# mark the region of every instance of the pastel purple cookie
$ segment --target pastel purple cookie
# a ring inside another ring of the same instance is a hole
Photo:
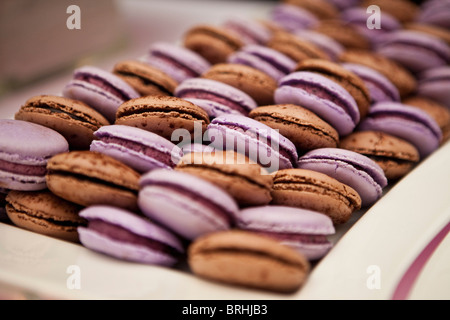
[[[418,95],[427,97],[436,101],[450,108],[450,66],[445,66],[427,70],[424,72],[418,75],[419,80],[418,83],[417,93]]]
[[[357,75],[362,79],[369,91],[371,99],[371,105],[379,102],[391,101],[398,102],[400,101],[400,95],[398,90],[392,82],[382,74],[375,70],[371,68],[360,64],[352,63],[343,63],[342,66],[347,69],[351,71]]]
[[[363,0],[327,0],[339,9],[343,10],[350,7],[355,6],[356,6]]]
[[[202,235],[219,230],[227,230],[233,226],[238,207],[235,201],[226,191],[210,182],[193,175],[175,170],[158,169],[149,172],[142,176],[140,182],[141,189],[138,198],[138,205],[144,215],[166,227],[185,239],[192,240]]]
[[[416,19],[417,22],[434,25],[445,28],[450,28],[450,21],[449,17],[450,13],[450,1],[446,0],[434,0],[430,1],[426,1],[421,7],[421,9]]]
[[[152,44],[149,49],[147,54],[143,59],[143,61],[164,72],[179,83],[187,79],[197,77],[210,68],[211,64],[201,56],[195,52],[185,47],[182,47],[175,44],[160,41]]]
[[[366,119],[359,125],[358,130],[381,131],[403,139],[409,142],[415,146],[419,152],[422,159],[430,154],[439,147],[442,136],[441,129],[434,119],[428,114],[422,110],[417,108],[400,103],[390,102],[382,102],[372,106]]]
[[[46,181],[45,176],[47,171],[46,166],[49,159],[53,156],[57,154],[69,151],[69,146],[67,140],[59,133],[49,128],[34,123],[18,120],[0,119],[0,188],[12,190],[19,190],[28,191],[41,190],[46,188]]]
[[[308,152],[299,158],[298,165],[299,168],[317,171],[325,174],[351,187],[358,192],[361,198],[361,206],[369,206],[378,200],[382,195],[383,189],[388,183],[383,170],[378,164],[369,158],[359,153],[344,149],[338,148],[320,148]]]
[[[249,112],[257,107],[256,101],[246,93],[234,87],[222,82],[210,79],[200,78],[192,78],[184,81],[176,87],[174,94],[177,97],[185,99],[195,99],[198,104],[200,99],[214,102],[214,105],[207,105],[205,110],[211,114],[214,117],[221,113],[235,113],[237,112],[244,115],[248,115]]]
[[[141,263],[168,266],[172,266],[179,261],[184,252],[184,248],[181,242],[174,234],[162,227],[157,225],[145,218],[134,213],[116,207],[95,205],[88,207],[80,211],[79,215],[88,221],[87,227],[78,227],[80,241],[85,247],[101,253],[121,259]]]
[[[377,53],[381,54],[390,59],[395,61],[415,73],[438,67],[447,65],[450,61],[450,48],[448,44],[440,39],[431,35],[422,32],[410,30],[398,30],[382,36],[376,47]]]
[[[341,137],[351,133],[360,120],[359,110],[355,100],[342,86],[324,76],[316,73],[303,71],[294,72],[280,79],[279,86],[276,90],[274,95],[274,99],[277,104],[296,104],[305,107],[316,114],[335,128]]]
[[[111,125],[104,126],[97,130],[94,134],[97,139],[92,142],[90,146],[90,151],[94,151],[106,154],[126,164],[136,170],[142,173],[157,168],[165,168],[169,169],[175,167],[182,155],[181,149],[175,144],[159,135],[146,130],[134,127],[122,125]]]
[[[255,20],[243,17],[230,17],[222,24],[226,29],[231,31],[238,35],[238,36],[244,43],[249,44],[258,44],[263,45],[268,42],[271,36],[271,31],[262,24]]]
[[[266,73],[267,74],[277,81],[284,76],[293,71],[297,63],[293,60],[282,53],[278,51],[268,47],[260,45],[247,45],[235,52],[228,57],[227,62],[246,65],[254,68]]]
[[[294,32],[297,30],[308,29],[318,24],[319,20],[314,14],[309,11],[298,6],[285,3],[282,3],[277,5],[273,8],[269,14],[270,20],[287,31],[290,32]]]
[[[277,131],[258,121],[245,116],[235,115],[223,115],[212,120],[207,129],[207,135],[210,141],[210,145],[219,150],[232,150],[238,153],[246,155],[249,158],[264,167],[270,172],[282,169],[295,168],[298,157],[295,145]]]
[[[119,77],[112,73],[93,66],[85,66],[75,70],[73,74],[73,79],[63,88],[63,96],[84,102],[107,118],[110,123],[114,123],[116,116],[116,111],[121,104],[126,101],[141,96],[131,86]]]
[[[312,260],[317,260],[324,256],[333,246],[326,237],[335,233],[335,229],[332,220],[327,215],[317,212],[305,209],[284,206],[268,205],[269,206],[253,207],[243,209],[237,214],[236,223],[237,228],[258,233],[267,236],[277,239],[282,243],[295,249],[304,254],[307,259]]]
[[[312,30],[306,29],[301,30],[297,30],[293,33],[297,36],[315,45],[320,49],[327,54],[332,61],[338,61],[338,58],[342,52],[346,49],[338,42],[332,38],[322,33]]]

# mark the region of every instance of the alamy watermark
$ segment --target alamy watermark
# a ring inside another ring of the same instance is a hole
[[[381,29],[381,10],[379,6],[375,5],[371,5],[367,8],[366,13],[371,15],[367,18],[366,24],[367,28],[371,30],[376,29]]]
[[[77,29],[77,30],[81,29],[81,10],[79,6],[77,5],[71,5],[67,7],[66,12],[66,13],[71,15],[66,19],[66,25],[67,29],[72,30]]]
[[[377,290],[381,289],[381,268],[377,265],[369,265],[366,270],[366,273],[369,275],[366,280],[366,287],[371,290]]]

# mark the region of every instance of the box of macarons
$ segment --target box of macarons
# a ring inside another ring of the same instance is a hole
[[[249,1],[202,0],[138,1],[39,1],[20,0],[0,2],[0,196],[0,300],[450,300],[450,5],[448,0],[271,0]],[[214,310],[190,308],[176,311],[179,316]]]

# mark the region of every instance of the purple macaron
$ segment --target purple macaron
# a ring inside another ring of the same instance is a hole
[[[425,2],[421,5],[421,9],[417,17],[416,16],[416,21],[421,23],[433,25],[444,28],[450,28],[450,21],[449,17],[450,13],[450,0],[430,0]]]
[[[378,200],[382,195],[383,188],[386,187],[388,182],[382,169],[378,164],[369,158],[359,153],[344,149],[338,148],[320,148],[308,152],[299,158],[298,165],[299,168],[317,171],[325,174],[351,187],[358,192],[361,198],[362,206],[369,206]]]
[[[255,20],[244,17],[231,17],[226,19],[223,25],[226,29],[231,31],[238,35],[239,38],[246,44],[258,44],[262,45],[266,44],[269,40],[272,34],[272,32],[261,23]]]
[[[274,99],[277,104],[287,104],[291,103],[305,107],[316,114],[335,128],[338,132],[340,136],[344,136],[352,132],[360,120],[360,115],[358,107],[353,97],[340,85],[324,76],[316,73],[304,71],[298,71],[290,74],[279,80],[279,87],[275,90]]]
[[[122,125],[111,125],[104,126],[97,130],[94,134],[97,139],[92,142],[90,146],[90,151],[100,152],[108,155],[124,163],[142,173],[157,168],[174,168],[182,156],[182,152],[180,148],[170,141],[154,133],[139,128]]]
[[[359,125],[358,130],[381,131],[403,139],[408,141],[416,147],[421,157],[424,158],[430,154],[439,147],[442,136],[441,129],[434,119],[427,113],[420,109],[400,103],[390,102],[382,102],[372,106],[367,117]]]
[[[268,47],[260,45],[247,45],[230,55],[227,60],[230,63],[234,63],[246,65],[254,68],[266,73],[267,74],[277,81],[284,76],[293,71],[297,64],[295,61],[278,51]]]
[[[200,236],[211,232],[230,229],[235,224],[235,216],[238,210],[238,206],[235,201],[226,191],[210,182],[193,175],[175,170],[158,169],[149,172],[142,176],[140,182],[141,187],[138,198],[138,205],[144,215],[166,227],[185,239],[192,240]]]
[[[97,205],[88,207],[80,211],[79,215],[88,221],[87,227],[78,227],[78,231],[81,243],[86,247],[95,251],[124,260],[148,264],[167,266],[172,266],[177,263],[185,251],[181,241],[173,233],[141,216],[119,208],[109,206]]]
[[[297,30],[293,33],[298,37],[301,38],[315,45],[320,49],[327,54],[332,61],[338,61],[339,56],[343,53],[345,49],[344,46],[337,41],[330,37],[326,35],[316,31],[307,29]]]
[[[18,120],[0,119],[0,188],[14,190],[32,191],[33,190],[41,190],[46,188],[46,180],[45,176],[47,172],[46,166],[48,161],[52,156],[69,151],[69,146],[67,140],[59,133],[47,127],[29,122]]]
[[[399,102],[400,100],[400,95],[398,90],[396,86],[388,79],[384,75],[373,69],[369,67],[360,64],[352,63],[343,63],[342,66],[347,69],[351,71],[357,75],[362,79],[366,86],[369,91],[371,99],[371,104],[388,101]]]
[[[164,72],[179,83],[187,79],[197,77],[210,68],[210,63],[200,55],[190,49],[166,42],[155,42],[150,47],[147,54],[143,59],[143,61]]]
[[[277,131],[262,123],[248,117],[236,115],[223,115],[212,120],[208,127],[206,132],[211,143],[210,145],[219,150],[231,150],[245,155],[252,160],[258,163],[270,172],[282,169],[292,168],[296,166],[298,155],[294,144]]]
[[[310,260],[317,260],[324,256],[333,246],[326,237],[335,233],[335,229],[332,220],[327,215],[317,212],[305,209],[283,206],[267,205],[269,206],[253,207],[243,209],[237,214],[236,223],[237,228],[257,233],[277,239],[282,243],[295,249],[302,253]]]
[[[381,36],[376,47],[377,53],[395,61],[415,73],[438,67],[447,65],[450,61],[450,47],[447,43],[440,39],[431,35],[422,32],[409,30],[400,30]]]
[[[93,66],[85,66],[75,70],[73,74],[73,79],[63,88],[63,96],[84,102],[99,112],[108,119],[109,123],[114,123],[118,107],[124,102],[140,96],[131,86],[119,77],[112,73]]]
[[[216,117],[221,114],[238,113],[244,115],[248,115],[249,112],[257,107],[256,101],[246,93],[234,87],[222,82],[214,80],[201,78],[195,78],[186,80],[179,84],[175,90],[174,95],[180,98],[186,99],[203,108],[208,114],[212,118]],[[206,100],[203,103],[198,100]]]
[[[285,3],[276,5],[269,13],[270,20],[287,31],[290,32],[294,32],[297,30],[308,29],[313,27],[319,23],[319,19],[315,15],[309,11],[298,6]]]
[[[440,103],[450,108],[450,66],[441,67],[430,69],[418,75],[418,82],[417,93],[418,95],[427,97]]]

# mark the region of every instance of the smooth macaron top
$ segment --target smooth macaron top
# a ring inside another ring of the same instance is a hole
[[[289,32],[292,32],[299,29],[303,29],[312,27],[318,23],[318,18],[314,14],[307,10],[297,6],[290,4],[286,3],[282,3],[277,5],[271,10],[270,15],[270,19],[277,24]]]
[[[239,35],[245,44],[264,44],[270,39],[271,35],[271,31],[262,24],[255,20],[242,17],[235,17],[228,17],[223,24],[225,28],[234,32]]]

